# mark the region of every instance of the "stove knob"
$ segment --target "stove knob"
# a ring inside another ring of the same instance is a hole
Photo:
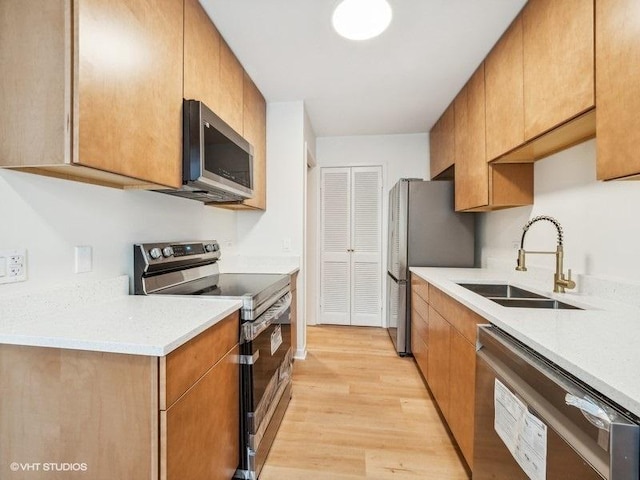
[[[155,260],[161,257],[162,255],[162,251],[160,248],[156,247],[149,250],[149,254],[151,258]]]
[[[162,251],[164,257],[171,257],[174,253],[174,251],[172,247],[170,246],[166,246],[168,247],[164,247]]]
[[[206,244],[205,247],[206,252],[214,252],[216,249],[214,244]]]

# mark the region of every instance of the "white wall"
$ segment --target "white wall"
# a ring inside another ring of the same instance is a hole
[[[317,139],[316,156],[318,167],[309,180],[314,184],[308,190],[315,195],[315,223],[313,227],[317,238],[319,230],[320,215],[318,195],[320,178],[319,169],[323,167],[382,165],[384,182],[382,230],[383,234],[382,251],[383,288],[382,295],[386,297],[386,273],[388,200],[388,191],[401,178],[429,178],[429,145],[428,134],[406,134],[404,135],[356,136],[348,137],[322,137]],[[316,239],[316,263],[309,272],[309,277],[315,280],[315,298],[308,300],[315,302],[316,320],[319,302],[319,241]],[[383,301],[383,325],[386,325],[386,305]]]
[[[483,214],[479,224],[483,266],[489,257],[511,261],[515,265],[517,248],[522,232],[522,226],[532,217],[544,214],[556,217],[564,228],[565,269],[570,268],[576,273],[638,282],[640,267],[640,254],[637,247],[640,236],[640,220],[637,212],[640,201],[640,182],[627,181],[601,182],[596,181],[595,160],[595,140],[591,140],[535,163],[534,205]],[[549,222],[541,222],[532,226],[526,236],[525,248],[539,250],[555,249],[556,239],[555,230]],[[527,256],[527,264],[554,270],[553,256]]]
[[[302,255],[303,243],[303,194],[305,169],[304,164],[304,106],[302,102],[284,102],[280,103],[269,103],[267,107],[267,211],[253,211],[239,212],[237,226],[238,254],[254,256]],[[284,246],[286,240],[290,241],[290,248],[287,252]]]
[[[0,296],[63,284],[80,283],[126,274],[132,276],[132,245],[137,242],[184,240],[210,238],[217,239],[224,247],[225,254],[233,255],[236,238],[236,212],[205,206],[201,203],[148,191],[114,189],[7,170],[0,170],[0,249],[26,248],[28,260],[28,281],[21,283],[0,285]],[[93,269],[90,273],[74,274],[74,248],[77,244],[93,246]]]
[[[305,195],[306,168],[305,157],[305,145],[311,148],[315,148],[315,138],[302,101],[268,103],[267,108],[267,208],[265,212],[238,212],[237,225],[238,254],[248,256],[297,256],[300,260],[300,272],[298,276],[298,345],[297,358],[304,357],[306,348],[304,239]]]

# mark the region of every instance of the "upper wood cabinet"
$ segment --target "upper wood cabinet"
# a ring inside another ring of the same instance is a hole
[[[183,11],[182,3],[157,0],[107,1],[91,0],[61,1],[42,2],[28,0],[0,3],[0,86],[0,121],[2,137],[0,144],[0,164],[38,173],[116,186],[158,186],[179,187],[181,183],[181,140]]]
[[[456,210],[464,210],[483,206],[488,204],[489,171],[486,163],[485,136],[485,98],[484,65],[482,63],[454,100],[455,124],[455,206]]]
[[[483,63],[454,100],[455,124],[455,211],[483,211],[531,204],[533,200],[533,166],[528,164],[504,165],[487,164],[486,151],[485,82]]]
[[[221,36],[198,0],[185,0],[184,5],[184,94],[185,99],[199,100],[206,104],[212,111],[219,112],[221,91],[220,84],[220,50]]]
[[[525,139],[529,140],[565,122],[594,107],[595,103],[594,90],[594,6],[592,0],[529,0],[522,13],[524,56],[524,91]]]
[[[638,153],[640,142],[640,57],[640,3],[636,0],[596,0],[596,87],[597,109],[597,179],[606,180],[633,176],[640,179],[640,157]]]
[[[253,171],[254,193],[252,198],[244,201],[242,204],[227,206],[236,209],[266,209],[266,103],[264,98],[250,77],[245,72],[244,76],[243,111],[243,123],[244,137],[250,142],[253,147]]]
[[[244,73],[243,68],[223,38],[220,45],[220,88],[221,94],[219,108],[216,113],[227,123],[239,133],[243,135],[243,104],[244,82]]]
[[[454,120],[455,122],[454,106],[452,102],[430,131],[430,176],[432,180],[441,175],[454,165],[455,159],[455,143]]]
[[[185,0],[184,85],[184,98],[199,100],[206,104],[209,108],[241,135],[244,135],[243,128],[243,101],[245,86],[244,71],[242,66],[216,28],[201,5],[197,0]]]
[[[517,147],[525,141],[524,126],[524,87],[523,64],[523,29],[521,17],[517,17],[495,46],[485,60],[486,123],[486,146],[487,160],[490,161]]]
[[[253,147],[253,170],[254,194],[252,198],[239,204],[211,204],[229,209],[266,209],[266,102],[256,85],[245,71],[200,4],[197,0],[185,0],[184,94],[184,98],[200,100],[249,142]]]

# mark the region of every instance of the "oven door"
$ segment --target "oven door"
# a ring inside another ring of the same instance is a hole
[[[242,366],[241,372],[242,390],[242,416],[241,420],[245,445],[252,450],[257,450],[263,434],[273,412],[273,404],[278,402],[283,390],[290,381],[292,356],[291,347],[291,323],[290,318],[291,294],[287,293],[270,308],[254,321],[243,323],[241,336]],[[247,449],[243,448],[243,455],[247,455]]]

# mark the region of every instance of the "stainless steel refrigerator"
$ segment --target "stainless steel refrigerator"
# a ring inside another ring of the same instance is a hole
[[[411,353],[410,342],[410,325],[411,299],[409,267],[420,266],[447,267],[473,267],[475,262],[475,215],[471,213],[455,213],[454,208],[453,183],[448,181],[425,181],[418,179],[401,179],[389,192],[389,211],[387,283],[387,319],[388,331],[399,355],[404,356]]]

